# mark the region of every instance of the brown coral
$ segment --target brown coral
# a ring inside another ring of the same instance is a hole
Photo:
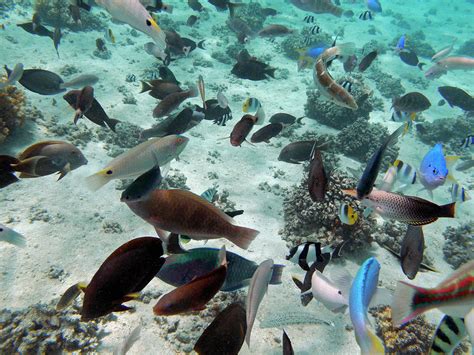
[[[0,144],[4,142],[7,136],[9,136],[14,128],[21,125],[23,123],[25,116],[24,112],[25,98],[23,91],[13,86],[7,86],[4,90],[0,91]]]

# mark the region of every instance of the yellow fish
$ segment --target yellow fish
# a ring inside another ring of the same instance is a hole
[[[358,213],[354,210],[352,206],[347,204],[341,204],[339,214],[339,218],[341,222],[348,225],[352,225],[356,223],[358,219]]]

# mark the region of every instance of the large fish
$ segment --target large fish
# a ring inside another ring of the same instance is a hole
[[[18,81],[22,86],[31,91],[41,95],[55,95],[60,93],[66,91],[62,84],[64,83],[63,79],[58,75],[50,71],[45,70],[41,69],[24,69],[22,74]],[[8,76],[12,75],[12,71],[6,66],[4,67]]]
[[[342,12],[343,14],[343,9],[339,7],[334,5],[330,0],[290,0],[292,4],[302,10],[320,14],[324,13],[328,13],[341,18]]]
[[[459,345],[467,333],[463,318],[453,317],[445,315],[440,322],[438,326],[434,335],[429,355],[445,354],[452,354],[454,349]]]
[[[464,317],[472,310],[474,303],[474,260],[471,260],[458,269],[446,279],[433,288],[426,288],[412,285],[402,281],[398,282],[392,306],[392,318],[394,326],[398,326],[407,322],[419,315],[432,309],[438,308],[442,312],[453,317]]]

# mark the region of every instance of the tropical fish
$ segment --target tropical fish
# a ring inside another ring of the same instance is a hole
[[[0,90],[1,90],[10,85],[13,85],[22,78],[24,68],[22,63],[17,63],[13,69],[12,71],[8,72],[8,70],[7,69],[8,76],[7,80],[4,82],[0,83]],[[6,70],[6,65],[5,68]]]
[[[170,53],[168,51],[157,45],[153,42],[147,42],[148,43],[145,43],[143,49],[144,47],[145,52],[153,56],[158,59],[162,60],[165,65],[169,65],[171,61]]]
[[[226,109],[229,105],[228,99],[225,96],[221,90],[217,92],[216,98],[219,105],[222,109]]]
[[[276,24],[272,24],[264,27],[258,32],[258,36],[263,37],[269,37],[284,36],[290,34],[294,32],[294,30],[290,29],[287,27],[283,25]]]
[[[142,85],[142,89],[141,89],[140,93],[147,92],[149,93],[149,95],[157,99],[162,100],[169,95],[175,93],[184,91],[174,82],[158,79],[154,80],[148,81],[141,81]]]
[[[367,20],[373,20],[373,16],[371,12],[372,11],[366,11],[362,12],[359,16],[359,19],[366,21]]]
[[[459,268],[446,279],[433,288],[424,288],[419,286],[415,286],[402,281],[398,282],[395,292],[394,299],[392,306],[392,320],[395,327],[404,324],[419,315],[432,309],[437,308],[447,315],[454,317],[463,317],[471,311],[474,300],[474,259]]]
[[[197,97],[199,94],[198,88],[194,85],[191,85],[187,91],[183,91],[172,93],[164,97],[156,107],[153,111],[153,117],[158,118],[163,117],[169,114],[180,106],[185,100],[193,97]]]
[[[404,238],[401,244],[400,256],[402,269],[405,275],[411,280],[415,278],[418,271],[422,262],[424,250],[424,238],[423,231],[421,226],[416,226],[408,225],[408,228]]]
[[[463,318],[453,317],[445,315],[440,322],[438,326],[434,335],[429,355],[446,354],[452,354],[454,350],[460,343],[467,334],[465,325],[465,321]]]
[[[255,58],[250,56],[247,51],[243,49],[244,53],[240,52],[238,56],[238,62],[234,66],[231,71],[231,73],[240,78],[255,81],[264,80],[269,77],[274,78],[275,69],[264,63],[259,61]]]
[[[367,314],[369,306],[377,288],[379,276],[380,265],[376,259],[372,257],[364,262],[359,269],[351,285],[349,299],[349,311],[351,320],[354,328],[356,339],[362,354],[367,354],[384,353],[384,346],[382,340],[376,336],[374,332],[369,327],[369,322]]]
[[[169,4],[161,2],[163,1],[161,0],[150,0],[147,2],[144,0],[142,2],[146,7],[147,10],[155,12],[166,12],[171,14],[173,11],[173,6]]]
[[[464,171],[469,169],[473,167],[474,167],[474,159],[470,159],[468,160],[462,161],[462,162],[457,164],[456,169],[458,171]]]
[[[247,296],[246,309],[247,330],[246,333],[245,340],[248,346],[250,346],[250,339],[253,326],[257,313],[260,304],[267,291],[272,274],[274,263],[272,259],[269,259],[262,262],[255,271],[250,282]]]
[[[160,167],[163,167],[171,161],[180,155],[188,143],[189,139],[183,136],[175,135],[172,135],[161,138],[153,138],[140,144],[133,148],[119,155],[98,172],[88,177],[86,183],[91,190],[96,191],[109,182],[114,179],[132,178],[138,176],[154,167],[157,161]]]
[[[20,247],[25,247],[26,245],[26,239],[24,236],[10,228],[2,224],[0,224],[0,241],[1,241]]]
[[[176,287],[183,285],[213,270],[220,264],[218,259],[219,249],[202,247],[190,249],[185,253],[171,255],[167,257],[165,263],[156,277],[165,282]],[[219,291],[226,292],[231,292],[242,288],[248,286],[253,275],[258,266],[256,263],[230,251],[226,251],[226,258],[228,265],[225,282]],[[272,274],[269,284],[281,284],[281,278],[284,266],[275,264],[272,270]]]
[[[63,84],[63,79],[58,75],[50,71],[39,69],[24,69],[21,78],[18,79],[18,81],[22,86],[31,91],[37,93],[41,95],[56,95],[67,90],[60,85]],[[9,77],[12,73],[12,71],[6,66],[4,67]]]
[[[20,162],[17,158],[6,155],[0,155],[0,189],[8,186],[20,180],[14,175],[15,169],[11,166]]]
[[[448,103],[451,107],[455,106],[460,108],[465,111],[474,111],[474,98],[462,89],[450,86],[441,86],[443,87],[438,87],[438,91],[441,95]]]
[[[230,142],[232,146],[240,146],[246,139],[246,138],[256,123],[258,119],[257,117],[249,114],[246,114],[236,123],[230,135]]]
[[[461,186],[457,183],[453,183],[451,187],[451,197],[453,202],[464,202],[471,199],[464,187]]]
[[[82,74],[78,76],[67,82],[60,84],[60,88],[82,88],[86,86],[92,86],[97,83],[99,79],[96,75],[88,74]]]
[[[288,255],[286,256],[286,260],[292,261],[293,263],[297,263],[303,270],[308,271],[311,265],[317,262],[324,263],[322,262],[329,261],[333,258],[339,258],[342,247],[346,244],[344,242],[337,245],[328,245],[321,248],[321,243],[313,242],[307,242],[291,248]]]
[[[472,146],[474,146],[474,135],[470,135],[463,139],[462,143],[460,147],[464,148],[468,148]]]
[[[423,66],[427,64],[425,63],[420,62],[418,57],[416,53],[414,51],[410,50],[403,50],[399,52],[399,56],[402,61],[407,64],[411,66],[416,66],[421,70],[423,70]]]
[[[445,57],[450,54],[454,47],[455,40],[451,45],[444,48],[437,52],[432,56],[431,61],[433,61],[435,62]]]
[[[160,168],[158,164],[146,172],[141,175],[135,180],[122,192],[121,199],[122,202],[135,201],[141,200],[146,198],[153,190],[159,187],[162,181],[162,177]]]
[[[379,53],[375,50],[365,56],[360,62],[358,68],[360,72],[363,72],[369,68],[372,63],[376,58],[378,54]]]
[[[159,270],[164,263],[162,243],[160,239],[153,237],[140,237],[132,240],[124,244],[117,249],[104,261],[87,286],[84,291],[85,295],[81,312],[81,320],[85,321],[100,317],[110,313],[123,311],[131,309],[121,303],[137,298],[139,292],[149,283]]]
[[[204,114],[204,120],[212,120],[214,124],[225,126],[227,121],[232,119],[232,113],[230,107],[222,108],[217,99],[206,100],[206,107],[205,111],[203,108],[197,107],[196,110]]]
[[[455,212],[455,202],[440,206],[426,200],[413,196],[401,195],[389,192],[374,189],[373,191],[362,200],[362,204],[370,208],[384,218],[396,220],[400,222],[412,225],[419,226],[435,222],[439,218],[454,218]],[[355,190],[343,190],[343,192],[351,196],[356,197],[357,195]]]
[[[73,121],[75,125],[79,119],[82,118],[85,113],[91,108],[94,98],[94,90],[92,86],[87,86],[80,90],[74,90],[69,92],[64,95],[66,97],[72,97],[76,101],[69,105],[76,110]],[[72,101],[65,98],[66,102]]]
[[[113,44],[117,43],[116,42],[115,36],[113,32],[110,28],[107,28],[105,32],[105,36],[104,36],[106,40],[107,40]]]
[[[289,163],[295,164],[299,164],[302,162],[310,160],[312,151],[316,141],[299,141],[291,143],[284,147],[281,151],[278,158],[279,161],[283,161]]]
[[[423,185],[428,191],[432,191],[438,187],[443,185],[448,177],[449,172],[445,156],[443,154],[442,144],[436,144],[424,157],[422,161],[420,166],[419,173],[420,181]]]
[[[428,109],[431,105],[430,101],[422,94],[418,92],[411,92],[397,98],[392,99],[392,106],[395,110],[407,112],[412,113],[417,112],[421,112]]]
[[[203,7],[198,0],[189,0],[187,1],[189,6],[192,10],[200,12],[203,11],[204,8]]]
[[[288,336],[285,331],[284,329],[283,332],[282,340],[283,346],[283,355],[294,355],[294,351],[292,345],[292,344]]]
[[[474,69],[474,58],[468,57],[449,57],[442,59],[437,62],[430,68],[425,72],[425,77],[428,79],[433,79],[438,78],[445,74],[451,70],[465,70],[465,71]]]
[[[239,303],[232,303],[219,313],[211,323],[207,327],[201,335],[193,348],[199,355],[214,354],[222,354],[237,355],[243,345],[247,329],[246,314],[245,308]]]
[[[420,265],[419,270],[421,272],[428,272],[426,271],[435,272],[440,272],[433,267],[426,264],[422,262]],[[395,250],[391,248],[385,244],[383,244],[382,247],[388,251],[394,256],[400,260],[401,262],[401,259],[400,252]]]
[[[59,59],[59,47],[62,36],[61,30],[60,27],[56,27],[53,34],[53,43],[58,57]]]
[[[147,222],[154,226],[160,236],[166,243],[166,236],[162,233],[165,231],[189,236],[194,240],[203,240],[225,238],[242,248],[247,249],[252,241],[255,239],[259,232],[253,229],[238,226],[234,225],[234,220],[212,204],[201,197],[185,190],[174,189],[172,190],[154,190],[144,200],[132,202],[126,202],[129,208],[136,214]]]
[[[198,80],[198,86],[199,92],[201,96],[202,101],[204,110],[206,109],[205,89],[205,87],[204,80],[202,76],[203,75],[199,75]]]
[[[204,113],[198,111],[196,107],[192,108],[190,107],[186,107],[181,111],[170,115],[166,118],[155,125],[151,128],[143,130],[140,134],[140,139],[147,139],[153,137],[164,137],[170,135],[178,135],[183,134],[197,125],[204,119]]]
[[[308,187],[309,194],[313,202],[319,202],[324,201],[326,192],[328,188],[328,177],[325,170],[323,161],[321,153],[316,147],[316,142],[315,142],[312,150],[309,164]]]
[[[399,39],[395,48],[396,53],[397,52],[400,52],[404,50],[405,49],[406,39],[406,34],[403,34]]]
[[[330,273],[331,277],[327,277],[317,270],[313,273],[311,281],[311,290],[305,292],[312,292],[313,298],[322,303],[326,308],[335,313],[344,313],[349,305],[349,292],[352,281],[352,277],[343,267],[338,269],[335,269]]]
[[[283,130],[284,126],[283,124],[279,123],[271,123],[256,131],[251,137],[251,140],[250,138],[251,143],[259,143],[263,142],[270,143],[270,139],[276,136]]]
[[[56,311],[61,311],[65,309],[73,303],[74,301],[81,293],[87,286],[84,282],[80,282],[73,285],[66,290],[61,297],[56,306]]]
[[[417,115],[417,113],[404,112],[402,111],[393,110],[392,116],[391,117],[392,121],[399,122],[407,122],[408,125],[412,125],[410,124],[416,119]]]
[[[225,281],[227,271],[226,252],[224,245],[219,252],[219,266],[210,272],[202,276],[196,278],[184,285],[177,288],[161,297],[158,302],[153,308],[154,314],[164,316],[174,315],[192,311],[199,311],[205,309],[205,305],[211,300],[220,289]]]
[[[186,22],[187,26],[192,27],[194,26],[199,19],[200,18],[195,15],[190,15],[187,20]]]
[[[305,116],[304,116],[297,118],[295,116],[285,113],[275,113],[277,114],[272,115],[269,120],[270,123],[280,123],[286,125],[290,125],[296,123],[300,123],[301,121]]]
[[[349,225],[353,225],[357,222],[358,218],[358,214],[351,205],[343,203],[344,204],[341,204],[338,216],[342,223]]]
[[[412,184],[416,183],[417,175],[416,169],[400,160],[396,160],[393,164],[393,165],[396,169],[396,179],[405,185]]]
[[[382,8],[380,3],[379,0],[366,0],[366,4],[369,10],[376,12],[382,12]]]
[[[141,328],[142,328],[140,323],[139,325],[134,328],[127,336],[114,350],[113,355],[125,355],[131,348],[134,344],[140,337]]]

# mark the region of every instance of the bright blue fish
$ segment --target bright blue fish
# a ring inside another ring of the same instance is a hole
[[[323,44],[316,44],[316,45],[311,47],[306,50],[305,54],[310,57],[314,59],[320,56],[324,51],[324,50],[328,48],[328,46]]]
[[[446,162],[446,158],[443,154],[442,144],[437,144],[426,154],[421,163],[420,170],[420,181],[427,190],[431,191],[444,184],[449,173]]]
[[[361,354],[384,354],[384,346],[382,342],[369,327],[369,321],[367,315],[370,302],[377,289],[379,275],[380,265],[373,256],[365,261],[359,269],[352,283],[349,301],[349,311],[351,320],[353,324],[357,342],[361,349]]]
[[[380,2],[377,0],[367,0],[367,5],[368,9],[374,12],[382,12],[382,8]]]
[[[403,50],[405,47],[406,36],[405,34],[403,35],[399,38],[396,48],[396,49],[398,52]]]

